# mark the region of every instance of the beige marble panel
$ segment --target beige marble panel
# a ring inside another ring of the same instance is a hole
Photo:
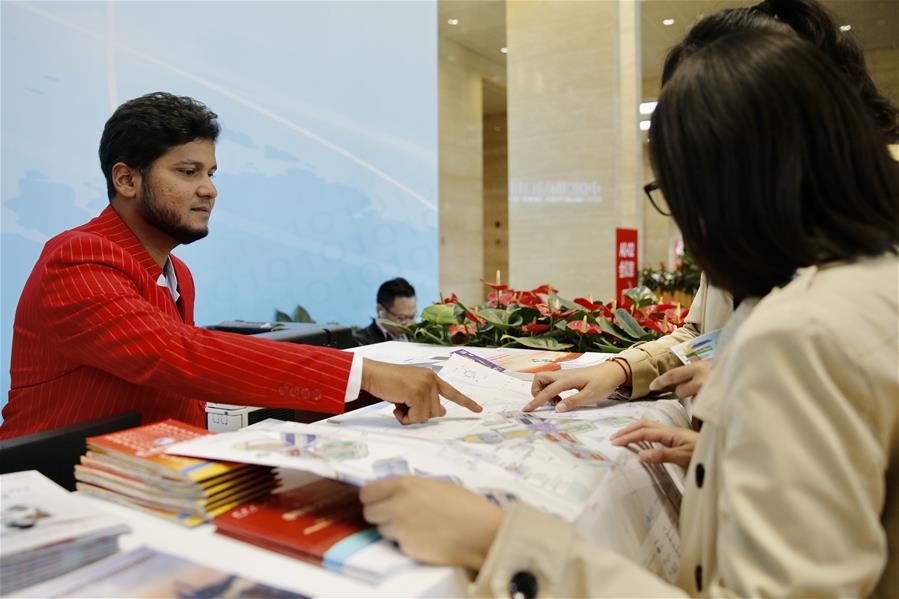
[[[614,245],[615,227],[638,225],[637,188],[642,175],[636,113],[640,89],[638,4],[629,0],[593,2],[511,0],[507,3],[508,91],[510,206],[509,244],[511,285],[525,288],[549,281],[568,297],[593,293],[594,297],[611,298],[614,293]]]
[[[441,292],[448,294],[455,291],[463,301],[477,303],[483,296],[483,287],[479,281],[482,276],[484,258],[483,247],[483,129],[482,79],[502,76],[502,67],[441,36],[439,40],[439,200],[440,268],[439,283]]]

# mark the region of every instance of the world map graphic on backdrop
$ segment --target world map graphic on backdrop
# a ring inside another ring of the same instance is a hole
[[[434,3],[7,3],[2,3],[2,181],[0,335],[2,346],[2,403],[6,400],[13,318],[19,293],[46,240],[97,215],[107,205],[105,182],[98,166],[97,147],[103,124],[117,104],[144,93],[163,90],[198,98],[218,114],[222,129],[217,149],[219,195],[211,218],[209,238],[174,251],[191,266],[197,287],[196,321],[202,325],[230,319],[269,320],[276,308],[288,312],[302,303],[317,321],[365,325],[373,314],[377,286],[389,277],[406,276],[422,298],[437,297],[437,138],[436,9]]]

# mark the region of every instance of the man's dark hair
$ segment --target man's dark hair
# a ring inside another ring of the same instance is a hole
[[[798,267],[894,252],[899,241],[899,167],[891,158],[880,134],[859,98],[831,61],[806,41],[781,34],[746,31],[721,38],[685,58],[663,89],[651,122],[650,158],[663,194],[693,256],[713,284],[729,291],[739,298],[764,295],[772,288],[787,282]]]
[[[703,47],[726,35],[749,30],[786,33],[798,36],[811,43],[831,59],[863,101],[866,109],[884,135],[886,144],[899,142],[899,126],[896,106],[879,92],[867,70],[862,50],[849,34],[841,32],[824,7],[814,0],[766,0],[755,6],[722,10],[701,20],[693,26],[683,41],[669,51],[664,64],[662,78],[663,85],[671,78],[682,60]]]
[[[154,161],[174,147],[197,140],[207,140],[216,141],[220,131],[217,115],[200,102],[188,97],[178,96],[164,92],[155,92],[131,100],[119,106],[106,123],[100,140],[99,155],[102,170],[106,179],[108,197],[111,201],[116,193],[112,178],[112,167],[119,161],[144,173]]]
[[[384,282],[379,288],[377,294],[377,303],[389,310],[392,308],[394,302],[397,297],[415,297],[415,290],[409,282],[403,278],[398,277]]]

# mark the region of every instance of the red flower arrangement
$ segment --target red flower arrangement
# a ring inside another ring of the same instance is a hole
[[[599,351],[617,353],[638,343],[655,339],[682,326],[688,310],[677,303],[659,303],[654,294],[645,286],[629,290],[624,294],[630,301],[628,306],[616,306],[615,302],[595,302],[592,297],[567,300],[557,295],[558,291],[547,284],[531,290],[516,290],[502,283],[498,272],[495,284],[481,281],[491,289],[484,304],[476,306],[465,306],[454,293],[422,310],[420,322],[405,326],[389,321],[384,322],[403,329],[411,340],[425,343],[501,347],[522,347],[551,350]]]

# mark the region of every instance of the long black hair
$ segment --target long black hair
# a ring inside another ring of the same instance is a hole
[[[826,56],[799,37],[755,30],[725,36],[686,56],[663,88],[651,122],[650,155],[655,174],[687,246],[712,283],[740,297],[759,296],[787,281],[797,267],[895,252],[899,239],[899,169],[888,153],[881,134],[865,111],[862,101]]]
[[[832,60],[864,102],[865,108],[883,134],[885,143],[889,144],[899,142],[899,124],[897,120],[898,109],[890,100],[879,92],[867,70],[862,50],[849,34],[841,31],[826,10],[816,0],[765,0],[755,6],[722,10],[703,19],[693,26],[683,41],[669,51],[664,64],[662,78],[663,84],[669,80],[683,59],[704,46],[728,34],[749,30],[789,33],[795,34],[813,44]]]

